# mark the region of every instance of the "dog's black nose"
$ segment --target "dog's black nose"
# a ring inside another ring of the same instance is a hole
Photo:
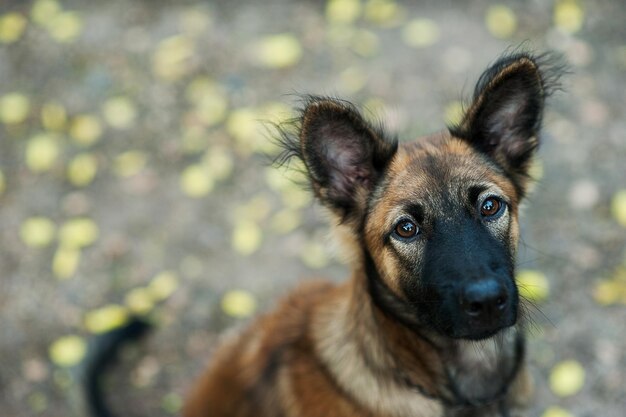
[[[482,280],[469,283],[463,288],[461,295],[461,307],[465,314],[471,318],[487,323],[497,320],[507,308],[508,302],[508,298],[506,288],[495,279],[482,279]]]

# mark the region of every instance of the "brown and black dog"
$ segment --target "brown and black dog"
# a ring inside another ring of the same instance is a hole
[[[545,100],[557,86],[562,67],[550,56],[515,53],[502,57],[482,74],[461,123],[443,132],[402,144],[379,127],[368,123],[351,103],[334,99],[309,96],[293,129],[281,128],[285,160],[293,156],[303,161],[314,195],[332,212],[341,244],[351,252],[351,276],[345,283],[307,282],[217,350],[207,371],[194,387],[183,410],[184,417],[446,417],[521,416],[531,397],[531,382],[524,364],[524,302],[518,295],[514,274],[519,229],[517,212],[530,184],[529,167],[537,147]],[[110,335],[87,369],[87,394],[95,415],[108,416],[97,378],[117,345],[146,331],[142,322],[136,322]]]
[[[389,417],[520,416],[531,395],[531,383],[524,365],[523,303],[518,294],[514,276],[518,231],[518,208],[529,187],[529,167],[537,147],[545,99],[556,88],[560,69],[549,56],[517,53],[504,56],[484,72],[477,83],[472,102],[459,125],[418,140],[400,144],[380,127],[368,123],[354,106],[344,101],[320,97],[307,97],[295,130],[282,129],[285,156],[302,159],[314,194],[333,214],[341,242],[352,252],[351,274],[346,283],[306,282],[270,311],[217,350],[207,371],[194,388],[182,413],[186,417],[313,417],[384,416]]]

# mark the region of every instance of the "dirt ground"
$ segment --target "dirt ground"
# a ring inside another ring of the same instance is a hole
[[[502,52],[520,45],[538,51],[555,50],[567,56],[572,73],[564,79],[564,90],[550,100],[545,119],[544,141],[535,175],[541,177],[524,210],[519,268],[550,288],[546,297],[538,301],[528,355],[538,390],[530,416],[624,417],[626,411],[626,183],[626,8],[621,0],[502,1],[498,6],[482,0],[398,2],[388,0],[322,1],[132,1],[4,0],[0,5],[0,416],[84,416],[78,383],[79,363],[93,334],[114,326],[130,311],[147,312],[158,325],[146,340],[126,353],[106,384],[112,402],[122,416],[166,416],[178,413],[187,388],[208,360],[220,334],[267,308],[299,280],[322,275],[338,281],[348,274],[328,240],[324,213],[308,195],[268,165],[267,155],[276,151],[259,121],[288,117],[299,93],[334,94],[358,103],[406,140],[441,129],[458,115],[461,99],[468,96],[480,72]]]

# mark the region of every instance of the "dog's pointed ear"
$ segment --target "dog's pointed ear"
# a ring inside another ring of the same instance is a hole
[[[313,190],[321,202],[344,218],[363,205],[368,192],[373,188],[397,149],[397,140],[386,138],[382,128],[376,127],[367,122],[353,105],[346,102],[333,99],[312,97],[308,99],[302,114],[299,136],[300,155],[306,166]]]
[[[452,134],[465,140],[497,162],[516,182],[522,193],[532,157],[539,146],[539,135],[542,119],[545,99],[557,85],[561,67],[554,64],[555,57],[545,55],[537,58],[525,53],[519,53],[502,58],[484,72],[477,83],[472,103],[467,110],[460,124],[450,128]]]

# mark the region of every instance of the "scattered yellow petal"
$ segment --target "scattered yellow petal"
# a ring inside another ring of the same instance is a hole
[[[6,182],[4,173],[1,170],[0,173],[0,196],[3,194],[6,188]]]
[[[97,240],[99,233],[99,229],[96,223],[89,218],[79,217],[66,221],[61,227],[59,231],[59,239],[62,247],[69,248],[74,248],[78,249],[89,246]]]
[[[198,7],[193,7],[183,11],[179,19],[180,25],[180,29],[191,36],[200,35],[208,29],[211,24],[211,15],[205,10],[203,10]]]
[[[229,177],[233,171],[234,165],[233,157],[230,151],[226,147],[220,146],[214,146],[209,148],[205,154],[203,160],[203,164],[205,165],[211,176],[217,180],[223,180]]]
[[[27,21],[25,17],[21,14],[16,12],[11,12],[0,16],[0,43],[12,43],[20,39],[26,27]]]
[[[398,24],[402,15],[402,10],[396,2],[392,0],[370,0],[366,3],[364,16],[367,20],[384,27],[392,27]]]
[[[58,139],[52,135],[43,133],[35,136],[29,140],[26,149],[25,161],[30,170],[34,172],[42,172],[47,171],[52,168],[56,161],[59,154],[59,146]]]
[[[67,176],[69,180],[73,185],[81,187],[90,184],[93,180],[97,172],[97,160],[94,154],[88,153],[80,154],[74,157],[69,164],[67,170]]]
[[[512,9],[504,5],[498,4],[489,7],[486,14],[486,25],[488,30],[494,37],[502,39],[510,38],[515,32],[517,28],[517,19]]]
[[[271,229],[276,233],[284,234],[292,231],[300,225],[302,220],[300,212],[292,209],[283,209],[275,214],[272,218],[270,224]]]
[[[214,179],[211,175],[210,171],[200,163],[195,165],[191,165],[185,168],[181,174],[180,181],[180,185],[184,193],[191,197],[204,197],[212,191],[214,187]]]
[[[328,0],[326,7],[326,16],[329,22],[334,23],[346,24],[353,23],[358,18],[361,13],[361,8],[362,8],[360,0]]]
[[[85,328],[92,333],[102,333],[110,331],[120,327],[127,323],[129,315],[128,310],[123,306],[114,304],[110,304],[103,307],[91,311],[85,314],[84,321]]]
[[[246,256],[251,254],[258,250],[261,244],[263,236],[262,231],[256,223],[248,219],[237,220],[237,221],[233,230],[231,243],[234,250],[240,254]]]
[[[361,90],[365,85],[367,81],[367,76],[361,68],[357,67],[349,67],[340,73],[340,87],[344,92],[349,94],[353,94]]]
[[[520,270],[516,275],[516,279],[519,289],[520,296],[535,302],[543,301],[548,298],[549,292],[549,283],[546,277],[542,272],[535,270]]]
[[[177,415],[179,414],[183,406],[184,401],[182,397],[177,393],[172,392],[165,395],[162,400],[161,405],[164,411],[170,414]]]
[[[154,301],[152,297],[152,293],[146,288],[139,287],[131,290],[126,294],[125,299],[125,303],[129,310],[133,313],[143,315],[151,311],[154,307]]]
[[[605,306],[614,304],[620,301],[621,298],[626,295],[626,286],[622,283],[618,282],[614,280],[603,280],[596,284],[593,293],[594,300],[601,305]]]
[[[564,32],[572,34],[579,31],[582,27],[584,22],[584,12],[580,3],[576,0],[558,0],[555,6],[554,13],[554,23],[557,28]]]
[[[373,32],[366,30],[357,30],[354,35],[351,41],[351,49],[359,55],[363,57],[368,58],[375,56],[378,52],[379,48],[379,43],[378,36]]]
[[[33,5],[31,12],[31,16],[34,22],[40,25],[45,27],[49,25],[51,21],[61,11],[61,7],[57,0],[37,0]]]
[[[190,61],[194,54],[194,44],[191,38],[182,35],[178,35],[163,40],[159,44],[153,56],[152,64],[155,75],[166,81],[175,81],[183,77],[189,73],[191,69]]]
[[[69,130],[70,136],[78,143],[82,145],[90,145],[96,142],[102,134],[102,127],[99,119],[95,116],[87,114],[79,115],[73,118]]]
[[[58,13],[52,17],[46,26],[51,36],[59,42],[65,43],[74,41],[80,34],[83,27],[83,23],[79,14],[75,12],[64,12]]]
[[[573,415],[566,410],[562,408],[554,406],[551,406],[545,410],[541,417],[574,417]]]
[[[265,37],[258,41],[254,46],[254,54],[257,62],[261,65],[270,68],[284,68],[292,66],[296,64],[300,61],[302,54],[302,48],[298,39],[293,34],[287,33],[271,35]]]
[[[528,174],[531,179],[535,181],[537,181],[543,178],[544,172],[544,167],[543,163],[541,159],[537,157],[535,157],[532,162],[530,166]]]
[[[421,48],[433,45],[440,39],[440,29],[436,22],[429,19],[420,18],[412,20],[405,26],[402,33],[404,42],[408,45],[415,48]]]
[[[444,115],[445,123],[450,126],[456,125],[460,123],[464,114],[464,110],[463,105],[460,101],[452,101],[446,105],[444,111]]]
[[[160,301],[164,300],[170,296],[178,288],[179,284],[179,280],[177,276],[174,272],[170,271],[163,271],[155,276],[149,285],[148,290],[152,296],[155,301]]]
[[[198,118],[205,126],[210,127],[216,125],[224,120],[226,116],[228,108],[228,102],[225,94],[217,89],[212,92],[208,92],[201,98],[197,101],[195,108],[195,113]]]
[[[234,217],[237,219],[246,219],[256,221],[262,221],[268,216],[271,210],[271,204],[267,196],[263,194],[259,194],[246,203],[236,208],[234,212]]]
[[[611,205],[611,211],[613,216],[617,221],[620,225],[626,227],[626,189],[622,189],[615,193],[612,200]]]
[[[0,97],[0,121],[5,124],[17,124],[23,122],[28,115],[30,108],[30,103],[28,97],[20,93],[10,93]]]
[[[108,99],[104,104],[103,109],[104,117],[108,124],[113,127],[119,129],[125,129],[130,127],[134,123],[137,112],[135,106],[128,97],[120,96]]]
[[[43,126],[46,130],[55,131],[60,131],[64,129],[67,119],[66,111],[64,107],[60,104],[55,102],[48,102],[43,105],[41,112],[41,118]]]
[[[258,113],[254,110],[250,108],[240,108],[231,112],[226,123],[226,130],[237,142],[240,149],[246,153],[253,152],[261,148],[260,143],[262,139],[260,118]]]
[[[580,391],[584,384],[585,378],[585,371],[581,364],[574,360],[568,360],[558,363],[552,370],[549,379],[549,384],[552,391],[556,396],[564,397],[573,395]]]
[[[250,317],[256,310],[256,300],[249,292],[242,290],[230,290],[223,297],[221,303],[222,308],[225,313],[233,317],[240,318]]]
[[[321,244],[316,242],[308,242],[305,246],[300,254],[300,258],[305,265],[310,268],[317,269],[322,268],[328,265],[329,261],[328,254],[325,247]]]
[[[79,336],[69,335],[60,338],[53,342],[49,350],[49,355],[53,363],[60,366],[67,367],[78,364],[84,357],[87,350],[87,346],[85,340]]]
[[[75,273],[79,263],[81,254],[80,255],[80,250],[74,247],[68,247],[60,246],[57,250],[54,256],[52,266],[53,273],[57,278],[62,280],[71,278]]]
[[[126,151],[116,157],[114,165],[114,172],[121,177],[129,177],[138,174],[145,166],[147,162],[147,156],[144,152],[138,151]]]
[[[55,224],[49,219],[45,217],[32,217],[25,220],[22,224],[20,230],[20,236],[22,240],[27,246],[36,248],[48,246],[54,237],[56,230]]]

